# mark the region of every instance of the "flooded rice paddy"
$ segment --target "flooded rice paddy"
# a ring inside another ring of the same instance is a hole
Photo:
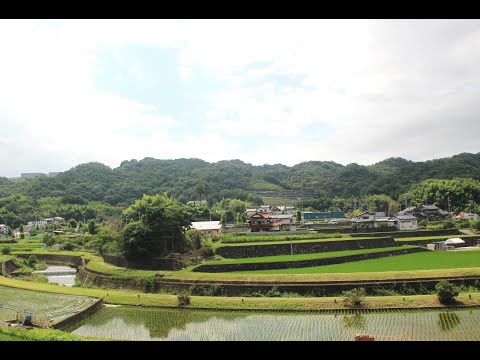
[[[17,310],[29,312],[33,315],[46,316],[53,318],[55,322],[59,321],[91,306],[97,299],[88,297],[40,292],[0,286],[0,321],[14,319]]]
[[[44,270],[36,271],[34,273],[42,274],[48,277],[48,283],[52,283],[65,286],[73,286],[75,283],[76,273],[77,273],[76,269],[71,267],[65,266],[48,266],[48,268]]]
[[[103,307],[99,312],[80,322],[70,329],[74,334],[123,340],[201,340],[263,341],[267,340],[278,341],[310,341],[314,340],[337,341],[353,341],[356,334],[369,334],[374,336],[376,341],[432,341],[465,340],[476,341],[480,340],[480,309],[448,311],[429,310],[395,311],[372,312],[360,311],[354,312],[345,310],[334,314],[308,313],[265,313],[214,311],[203,311],[183,309],[175,310],[121,306],[123,307]]]

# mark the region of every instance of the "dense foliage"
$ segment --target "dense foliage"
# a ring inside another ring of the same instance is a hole
[[[126,256],[132,258],[143,258],[163,255],[172,250],[179,251],[185,251],[186,244],[184,235],[184,231],[190,224],[192,215],[187,206],[181,203],[165,193],[153,196],[145,195],[123,211],[123,215],[126,219],[135,220],[123,228],[121,239],[121,246]]]
[[[320,197],[335,198],[333,197],[347,198],[378,194],[384,194],[394,199],[409,191],[411,186],[427,179],[452,179],[459,176],[476,180],[480,179],[480,154],[463,153],[452,157],[422,162],[414,162],[399,158],[391,158],[373,165],[365,166],[353,163],[345,166],[329,161],[314,161],[304,162],[291,167],[279,164],[256,166],[237,160],[222,161],[211,163],[198,159],[161,160],[150,158],[139,160],[123,161],[119,167],[113,169],[100,163],[88,163],[79,165],[54,177],[45,177],[33,179],[12,179],[0,178],[0,198],[6,198],[10,196],[24,196],[36,201],[42,198],[56,198],[55,206],[66,204],[86,205],[92,202],[101,202],[113,205],[121,204],[125,207],[145,194],[152,195],[165,192],[184,203],[190,200],[207,199],[210,205],[224,198],[238,199],[258,205],[262,200],[251,192],[262,190],[299,190],[315,193]],[[24,207],[21,213],[34,212],[31,202],[20,197],[18,206]],[[78,218],[73,215],[66,218]]]
[[[458,287],[448,281],[442,280],[436,284],[435,289],[437,293],[437,296],[441,304],[452,304],[457,296],[459,295],[460,290]]]

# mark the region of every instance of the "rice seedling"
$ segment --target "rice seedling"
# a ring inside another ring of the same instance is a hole
[[[303,314],[226,312],[221,311],[173,310],[124,307],[103,309],[77,325],[73,333],[78,335],[102,337],[127,340],[229,340],[238,341],[289,340],[308,341],[312,340],[331,341],[352,341],[358,332],[374,335],[376,340],[384,341],[399,340],[480,340],[477,323],[480,319],[480,310],[461,310],[453,312],[435,311],[381,311],[377,312],[341,310],[336,314],[307,313]],[[439,321],[444,323],[448,330],[443,332]]]

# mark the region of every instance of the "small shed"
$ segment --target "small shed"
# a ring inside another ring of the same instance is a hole
[[[435,251],[444,251],[445,249],[445,241],[438,241],[440,242],[435,242],[427,244],[427,249]]]

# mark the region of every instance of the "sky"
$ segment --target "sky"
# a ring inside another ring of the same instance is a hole
[[[392,157],[421,161],[467,152],[480,153],[480,20],[134,20],[33,20],[0,20],[0,176],[17,177],[23,172],[44,172],[65,171],[81,163],[96,161],[115,168],[123,161],[148,157],[160,159],[199,158],[209,162],[237,159],[256,165],[281,163],[289,166],[310,160],[333,161],[341,164],[356,163],[367,165]]]

